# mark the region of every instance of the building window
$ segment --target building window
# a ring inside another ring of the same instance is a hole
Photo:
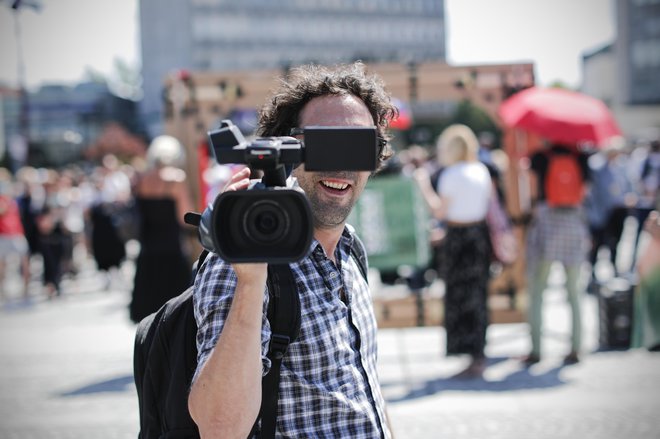
[[[633,66],[640,71],[648,68],[656,68],[660,67],[660,39],[655,39],[651,40],[636,41],[632,43],[631,58]]]

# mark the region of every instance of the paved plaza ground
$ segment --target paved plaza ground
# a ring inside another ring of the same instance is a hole
[[[569,348],[569,316],[560,274],[556,274],[546,292],[543,360],[529,369],[523,367],[518,358],[529,350],[528,328],[524,323],[490,325],[488,332],[487,352],[489,364],[483,379],[467,380],[452,377],[468,363],[466,358],[444,356],[444,330],[440,327],[379,330],[379,371],[396,439],[440,438],[535,439],[539,438],[660,439],[660,354],[642,350],[610,351],[598,350],[598,305],[594,296],[584,296],[584,355],[577,365],[563,366],[562,359]],[[106,291],[104,280],[91,268],[80,273],[77,280],[64,282],[64,297],[54,300],[34,298],[29,304],[15,299],[0,307],[0,439],[27,439],[70,438],[75,439],[136,438],[138,430],[137,398],[132,375],[132,354],[135,326],[129,321],[127,307],[130,293],[127,287],[113,287]]]

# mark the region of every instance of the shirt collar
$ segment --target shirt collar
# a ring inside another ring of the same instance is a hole
[[[354,241],[354,237],[353,235],[354,231],[353,227],[347,224],[344,228],[340,237],[337,247],[340,253],[342,260],[347,258],[353,245]],[[319,241],[314,237],[310,245],[309,254],[317,254],[320,256],[326,256],[324,250]]]

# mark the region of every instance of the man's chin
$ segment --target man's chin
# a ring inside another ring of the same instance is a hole
[[[314,218],[314,227],[320,229],[326,230],[330,230],[338,228],[343,228],[349,215],[337,215],[335,210],[334,215],[316,216]]]
[[[330,231],[341,230],[345,227],[345,223],[335,224],[321,224],[315,221],[314,230],[321,231]]]

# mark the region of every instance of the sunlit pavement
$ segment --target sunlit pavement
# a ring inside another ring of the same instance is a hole
[[[597,305],[593,297],[585,297],[585,352],[579,364],[563,366],[563,358],[569,348],[569,319],[562,289],[546,291],[547,308],[542,361],[530,368],[524,368],[519,359],[529,350],[527,324],[491,325],[488,331],[488,367],[482,379],[451,378],[468,364],[466,358],[444,357],[444,330],[437,328],[424,328],[382,331],[380,335],[380,375],[397,438],[659,438],[660,432],[660,353],[650,353],[642,350],[622,351],[598,351],[596,313]]]
[[[523,324],[491,325],[488,332],[488,367],[482,379],[465,380],[452,377],[468,363],[466,358],[444,356],[444,331],[439,327],[380,330],[379,370],[396,438],[619,438],[648,439],[660,437],[660,354],[643,351],[598,351],[597,303],[592,295],[584,297],[584,353],[578,365],[563,366],[562,360],[568,349],[569,317],[559,274],[552,277],[551,288],[546,291],[543,357],[541,362],[526,370],[518,360],[529,348],[527,326]],[[136,438],[138,429],[137,399],[132,376],[132,357],[134,326],[128,319],[127,306],[130,292],[116,288],[103,292],[104,281],[92,271],[81,272],[78,281],[70,282],[61,298],[53,300],[36,299],[27,304],[15,300],[0,309],[0,438]]]

